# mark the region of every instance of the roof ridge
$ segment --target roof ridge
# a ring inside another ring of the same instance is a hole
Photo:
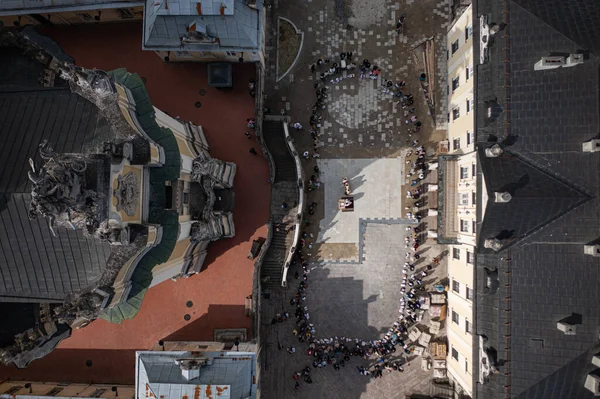
[[[585,45],[581,43],[570,37],[540,16],[535,14],[530,10],[517,2],[519,0],[509,0],[511,4],[515,5],[532,16],[558,33],[562,36],[576,45],[592,52],[589,45]]]
[[[545,175],[549,178],[578,193],[582,197],[591,198],[594,196],[585,190],[585,189],[574,184],[570,181],[563,179],[563,177],[552,170],[545,167],[533,160],[528,155],[537,155],[536,153],[525,150],[526,151],[511,151],[510,148],[505,148],[504,152],[515,158],[521,162]],[[554,199],[558,197],[550,197]]]

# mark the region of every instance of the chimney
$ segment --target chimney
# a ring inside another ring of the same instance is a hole
[[[485,149],[485,153],[486,157],[492,158],[497,157],[503,153],[503,150],[499,144],[494,144],[494,145],[490,147]]]
[[[563,332],[565,336],[566,335],[576,335],[576,325],[569,324],[568,322],[563,321],[559,321],[557,324],[557,328],[558,330]]]
[[[572,67],[581,64],[583,64],[584,60],[583,54],[571,54],[567,57],[565,65],[562,67]]]
[[[583,152],[596,152],[600,151],[600,139],[593,139],[589,141],[584,143],[583,142],[582,148]]]
[[[205,363],[207,359],[201,358],[196,359],[178,359],[174,362],[179,365],[183,378],[189,381],[198,378],[200,374],[200,369]]]
[[[495,192],[495,202],[498,203],[509,203],[512,198],[511,194],[507,192]]]
[[[484,242],[484,247],[490,249],[492,249],[497,252],[498,251],[502,248],[503,245],[502,244],[500,240],[496,238],[492,238],[490,239],[486,239]]]
[[[589,255],[596,257],[600,257],[600,245],[584,245],[584,254]]]
[[[590,391],[596,396],[600,396],[600,376],[596,375],[592,373],[589,373],[586,377],[585,384],[584,382],[584,387]]]

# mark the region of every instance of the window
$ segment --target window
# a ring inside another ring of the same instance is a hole
[[[468,300],[472,300],[473,298],[473,289],[468,287],[467,286],[466,293],[466,297]]]
[[[92,398],[98,398],[102,396],[107,390],[108,389],[100,388],[92,392],[93,393],[89,396]]]
[[[473,30],[472,26],[467,26],[465,30],[465,41],[467,41],[472,35],[472,30]]]
[[[459,260],[460,258],[460,249],[458,248],[453,248],[453,259]]]
[[[457,293],[460,293],[460,283],[457,281],[453,280],[452,283],[452,290]]]
[[[12,395],[16,393],[24,387],[21,386],[13,386],[3,393],[3,395]]]
[[[48,393],[47,392],[45,396],[55,396],[63,390],[63,388],[58,387],[54,387]]]
[[[460,108],[457,107],[452,110],[453,120],[455,120],[459,118],[460,116]]]
[[[458,39],[454,42],[453,42],[451,46],[452,50],[452,54],[455,54],[457,50],[458,52],[459,46],[459,41]]]
[[[461,167],[460,170],[460,178],[463,179],[467,179],[469,176],[469,168],[467,167]]]
[[[476,205],[477,201],[477,194],[476,192],[472,192],[472,205]]]
[[[468,251],[467,250],[467,255],[466,259],[468,264],[473,264],[474,262],[474,254],[472,252]]]
[[[448,84],[447,89],[447,95],[449,95],[450,91],[450,87]]]
[[[457,350],[453,347],[452,346],[451,352],[452,358],[453,358],[457,361],[458,361],[459,355]]]
[[[236,56],[237,54],[236,52],[228,51],[226,51],[226,55],[229,56]]]
[[[166,185],[165,188],[165,210],[169,210],[173,209],[173,189],[171,185]]]
[[[454,150],[456,150],[460,149],[460,138],[456,138],[454,139],[453,140],[453,146]]]
[[[457,77],[452,80],[452,90],[453,92],[459,87],[460,81],[459,77]]]
[[[452,320],[455,324],[459,324],[459,316],[460,318],[459,314],[452,310]]]
[[[91,21],[93,20],[92,16],[88,13],[78,13],[76,14],[82,21],[87,22]]]
[[[125,8],[118,8],[116,10],[119,15],[120,18],[123,19],[133,19],[134,17],[134,15],[129,9]]]
[[[466,106],[467,110],[466,112],[468,113],[472,111],[473,109],[473,98],[470,98],[466,100]]]
[[[465,373],[469,374],[469,364],[467,359],[465,359]]]
[[[472,164],[472,176],[476,176],[477,174],[477,168],[476,164]]]
[[[467,131],[467,145],[470,145],[474,143],[474,133],[469,131]],[[476,173],[472,174],[475,175]]]
[[[467,66],[465,72],[466,70],[466,80],[468,81],[471,76],[472,72],[472,66]]]
[[[470,334],[472,333],[472,324],[467,320],[465,320],[465,331]]]
[[[472,221],[472,233],[475,234],[477,230],[477,225],[476,221]]]
[[[448,113],[447,116],[447,121],[449,124],[450,120],[450,113]]]
[[[460,219],[460,231],[463,232],[468,232],[469,221]]]
[[[460,205],[461,205],[465,206],[469,204],[469,193],[460,193],[460,199],[459,197]]]

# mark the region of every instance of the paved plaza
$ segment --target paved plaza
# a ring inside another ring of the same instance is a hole
[[[310,275],[310,293],[318,293],[308,297],[307,304],[311,313],[311,319],[317,328],[317,337],[345,336],[367,340],[380,339],[399,315],[398,310],[401,297],[400,286],[402,279],[402,268],[406,251],[403,238],[408,221],[401,221],[405,223],[366,222],[363,250],[364,260],[359,264],[326,263],[315,268]]]
[[[359,69],[344,72],[340,82],[325,82],[329,87],[323,119],[318,131],[320,158],[305,161],[305,176],[311,176],[315,164],[319,166],[320,188],[308,193],[308,204],[317,203],[314,215],[307,215],[304,255],[310,259],[311,271],[307,281],[306,304],[318,338],[341,336],[372,340],[381,338],[399,315],[400,289],[405,253],[404,239],[409,221],[403,220],[406,176],[404,158],[408,150],[407,123],[402,109],[381,86],[382,80],[407,81],[403,92],[414,96],[415,114],[423,124],[418,138],[429,154],[435,153],[437,141],[445,137],[446,119],[446,30],[449,24],[449,3],[444,0],[376,0],[366,3],[337,0],[308,0],[304,2],[286,2],[275,0],[272,7],[273,18],[286,17],[304,34],[303,45],[296,63],[284,78],[276,82],[276,29],[267,32],[266,106],[274,113],[281,112],[306,126],[316,97],[314,85],[318,79],[318,72],[311,72],[310,67],[318,58],[337,60],[340,52],[353,52],[353,62],[360,64],[364,58],[382,69],[379,80],[359,79]],[[420,357],[407,359],[404,372],[384,373],[383,378],[373,379],[358,374],[356,366],[372,366],[372,362],[355,357],[337,372],[331,366],[312,370],[312,385],[301,381],[300,391],[295,392],[293,374],[313,362],[306,354],[308,343],[300,343],[292,333],[295,325],[294,306],[289,303],[301,280],[294,279],[294,273],[303,271],[298,265],[289,270],[288,288],[270,292],[263,305],[261,331],[264,355],[261,394],[267,398],[403,398],[411,394],[432,394],[431,372],[421,370]],[[418,77],[425,69],[424,42],[431,43],[434,79],[431,89],[434,99],[435,116],[431,114]],[[343,194],[342,177],[348,177],[356,202],[354,212],[339,212],[337,201]],[[423,270],[442,250],[429,240],[418,249],[421,255],[416,272]],[[306,128],[306,132],[292,132],[296,147],[301,151],[311,150],[312,142]],[[424,282],[429,288],[447,275],[446,265],[443,261]],[[402,13],[407,13],[406,30],[399,36],[394,30],[395,22]],[[272,317],[284,311],[290,312],[290,321],[271,324]],[[297,351],[290,355],[286,349],[293,346]],[[389,360],[401,359],[400,354]]]
[[[321,181],[324,192],[324,216],[319,223],[318,243],[349,243],[358,245],[359,241],[360,219],[398,219],[402,217],[402,191],[404,162],[402,158],[381,158],[379,159],[328,159],[318,160]],[[354,200],[354,212],[343,212],[338,209],[338,199],[344,195],[344,187],[341,181],[344,177],[348,178]]]

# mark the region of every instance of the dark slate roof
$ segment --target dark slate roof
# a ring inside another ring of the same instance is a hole
[[[82,152],[113,136],[109,126],[93,104],[66,88],[44,88],[36,86],[41,70],[35,63],[20,55],[18,51],[1,48],[0,53],[0,71],[0,75],[9,79],[0,78],[0,199],[0,301],[61,301],[69,293],[87,287],[101,276],[110,252],[110,246],[84,237],[82,232],[68,229],[56,229],[57,236],[53,237],[44,219],[28,220],[31,185],[27,176],[29,169],[28,158],[36,159],[40,142],[47,138],[57,152]]]
[[[511,396],[520,398],[583,399],[595,397],[583,385],[586,374],[594,369],[590,362],[592,354],[598,351],[598,332],[600,328],[600,259],[583,254],[583,245],[600,239],[600,153],[582,153],[582,143],[596,137],[600,129],[600,66],[597,56],[591,53],[582,66],[534,72],[533,66],[541,57],[556,53],[570,54],[582,49],[596,50],[599,42],[595,38],[597,1],[513,0],[480,0],[474,3],[476,15],[488,15],[491,23],[503,23],[505,9],[509,10],[507,27],[494,38],[487,64],[478,66],[476,78],[478,111],[476,125],[480,169],[484,177],[488,195],[503,190],[511,192],[513,198],[509,204],[495,204],[490,198],[480,229],[480,242],[475,273],[476,307],[474,344],[478,342],[478,335],[486,335],[489,345],[498,351],[498,360],[511,360],[499,366],[500,373],[492,375],[488,384],[474,384],[477,398],[505,398],[505,385],[510,385]],[[511,237],[499,253],[481,248],[482,240],[495,236],[503,230],[512,231]],[[557,322],[574,313],[582,317],[575,336],[566,336],[557,329]],[[494,295],[485,290],[485,270],[498,270],[499,288]],[[482,150],[494,142],[502,143],[505,151],[499,158],[486,158]],[[486,119],[484,101],[495,102],[499,113],[491,120]],[[474,24],[474,37],[478,37],[478,24]],[[479,58],[479,47],[475,46],[475,59]],[[478,217],[483,215],[483,206],[479,206]]]
[[[573,41],[578,44],[579,48],[583,50],[589,50],[600,56],[600,26],[598,22],[600,19],[600,3],[596,0],[576,0],[572,1],[558,0],[515,0],[514,2],[522,7]]]

